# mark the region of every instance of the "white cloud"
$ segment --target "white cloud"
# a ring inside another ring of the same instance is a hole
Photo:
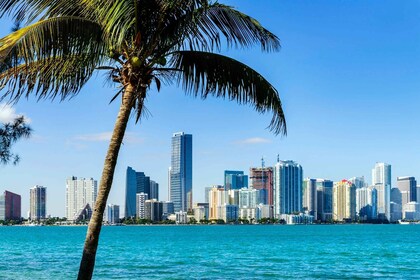
[[[15,118],[24,115],[22,114],[17,114],[15,109],[11,106],[10,105],[5,103],[1,103],[0,106],[0,122],[3,123],[3,124],[12,122]],[[25,119],[26,123],[30,123],[31,120],[25,116]]]
[[[271,143],[271,140],[265,138],[257,137],[252,137],[254,138],[249,138],[241,140],[236,142],[238,144],[256,144],[267,143]]]
[[[92,134],[79,135],[74,137],[73,140],[85,142],[107,142],[111,139],[112,133],[111,131],[107,131],[109,132],[104,132],[100,133]],[[140,137],[135,133],[127,132],[124,138],[123,143],[132,144],[139,143],[143,143],[144,139]]]

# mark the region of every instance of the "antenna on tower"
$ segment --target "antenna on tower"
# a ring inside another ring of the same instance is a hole
[[[277,163],[281,162],[280,161],[279,154],[277,154]]]
[[[265,162],[263,157],[261,159],[261,163],[263,165],[261,165],[263,169],[265,166]]]

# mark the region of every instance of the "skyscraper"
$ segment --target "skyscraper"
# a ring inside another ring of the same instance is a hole
[[[414,177],[397,177],[397,186],[401,193],[401,204],[403,208],[405,204],[406,204],[410,202],[417,202],[417,183]]]
[[[362,220],[369,220],[376,219],[377,217],[377,191],[375,188],[371,187],[363,187],[361,188],[356,188],[356,213],[359,219]]]
[[[261,167],[250,168],[250,175],[249,175],[251,182],[251,187],[260,191],[260,199],[259,199],[261,203],[266,204],[273,205],[273,167],[264,167],[264,160],[262,160],[263,163]]]
[[[274,206],[275,216],[278,217],[282,214],[290,214],[294,212],[302,212],[302,194],[303,172],[301,165],[293,161],[282,161],[278,160],[278,161],[274,168],[274,174],[273,178],[274,182]]]
[[[159,184],[152,180],[150,180],[150,194],[149,199],[154,199],[159,200]]]
[[[111,204],[107,205],[107,213],[106,218],[107,216],[107,222],[110,224],[115,224],[119,223],[120,219],[119,217],[120,215],[120,206],[118,205]]]
[[[333,219],[338,221],[351,220],[355,220],[356,208],[356,196],[355,187],[350,181],[346,180],[342,180],[342,181],[334,183],[333,192]]]
[[[41,220],[46,218],[46,188],[42,186],[36,186],[30,189],[30,210],[29,219],[32,220]]]
[[[245,176],[243,171],[237,171],[225,170],[224,173],[224,186],[225,190],[236,189],[248,188],[248,177],[246,174]]]
[[[145,219],[146,218],[145,205],[146,200],[148,200],[148,194],[144,193],[139,193],[137,194],[136,195],[136,217],[141,219]]]
[[[315,216],[314,217],[314,219],[317,219],[317,190],[316,179],[305,178],[303,182],[303,191],[302,189],[303,195],[303,209],[304,211],[308,211],[309,215]]]
[[[87,179],[83,178],[78,178],[73,176],[66,180],[66,216],[69,221],[72,221],[76,219],[76,215],[83,209],[86,209],[86,205],[88,204],[93,211],[97,195],[97,181],[92,178]]]
[[[159,195],[156,193],[156,189],[159,185],[155,182],[150,180],[150,177],[146,176],[144,172],[138,172],[129,166],[128,165],[126,173],[126,182],[125,205],[125,217],[132,217],[136,215],[136,194],[141,193],[147,193],[150,199],[151,193],[151,182],[155,183],[154,184],[153,189],[155,195]]]
[[[372,186],[377,190],[378,194],[378,219],[387,220],[389,221],[391,217],[390,208],[391,184],[391,165],[384,163],[376,163],[374,168],[372,170]]]
[[[173,133],[172,140],[171,165],[170,174],[170,199],[174,204],[174,208],[175,212],[192,210],[192,197],[193,199],[192,190],[192,135],[183,132]]]
[[[0,220],[6,221],[9,220],[20,220],[21,218],[21,196],[12,192],[6,191],[1,195],[0,196]]]
[[[327,221],[332,220],[333,204],[332,200],[333,190],[333,181],[324,179],[316,179],[317,197],[317,219],[321,221]]]

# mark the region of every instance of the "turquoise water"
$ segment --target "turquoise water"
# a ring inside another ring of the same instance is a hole
[[[388,278],[411,279],[420,278],[420,225],[335,225],[315,226],[143,226],[103,227],[98,253],[94,279],[271,279],[288,278],[323,279],[327,278],[340,279],[355,279]],[[86,227],[0,227],[0,279],[76,279]]]

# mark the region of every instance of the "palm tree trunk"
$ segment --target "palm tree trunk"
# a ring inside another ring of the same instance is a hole
[[[135,91],[133,85],[128,85],[124,92],[122,102],[114,128],[105,160],[102,175],[100,182],[98,195],[95,204],[94,210],[89,224],[84,246],[83,254],[80,265],[78,277],[78,280],[92,279],[95,262],[97,248],[99,240],[99,236],[103,220],[103,214],[105,209],[108,196],[112,185],[115,167],[116,165],[119,152],[124,136],[133,103]]]

